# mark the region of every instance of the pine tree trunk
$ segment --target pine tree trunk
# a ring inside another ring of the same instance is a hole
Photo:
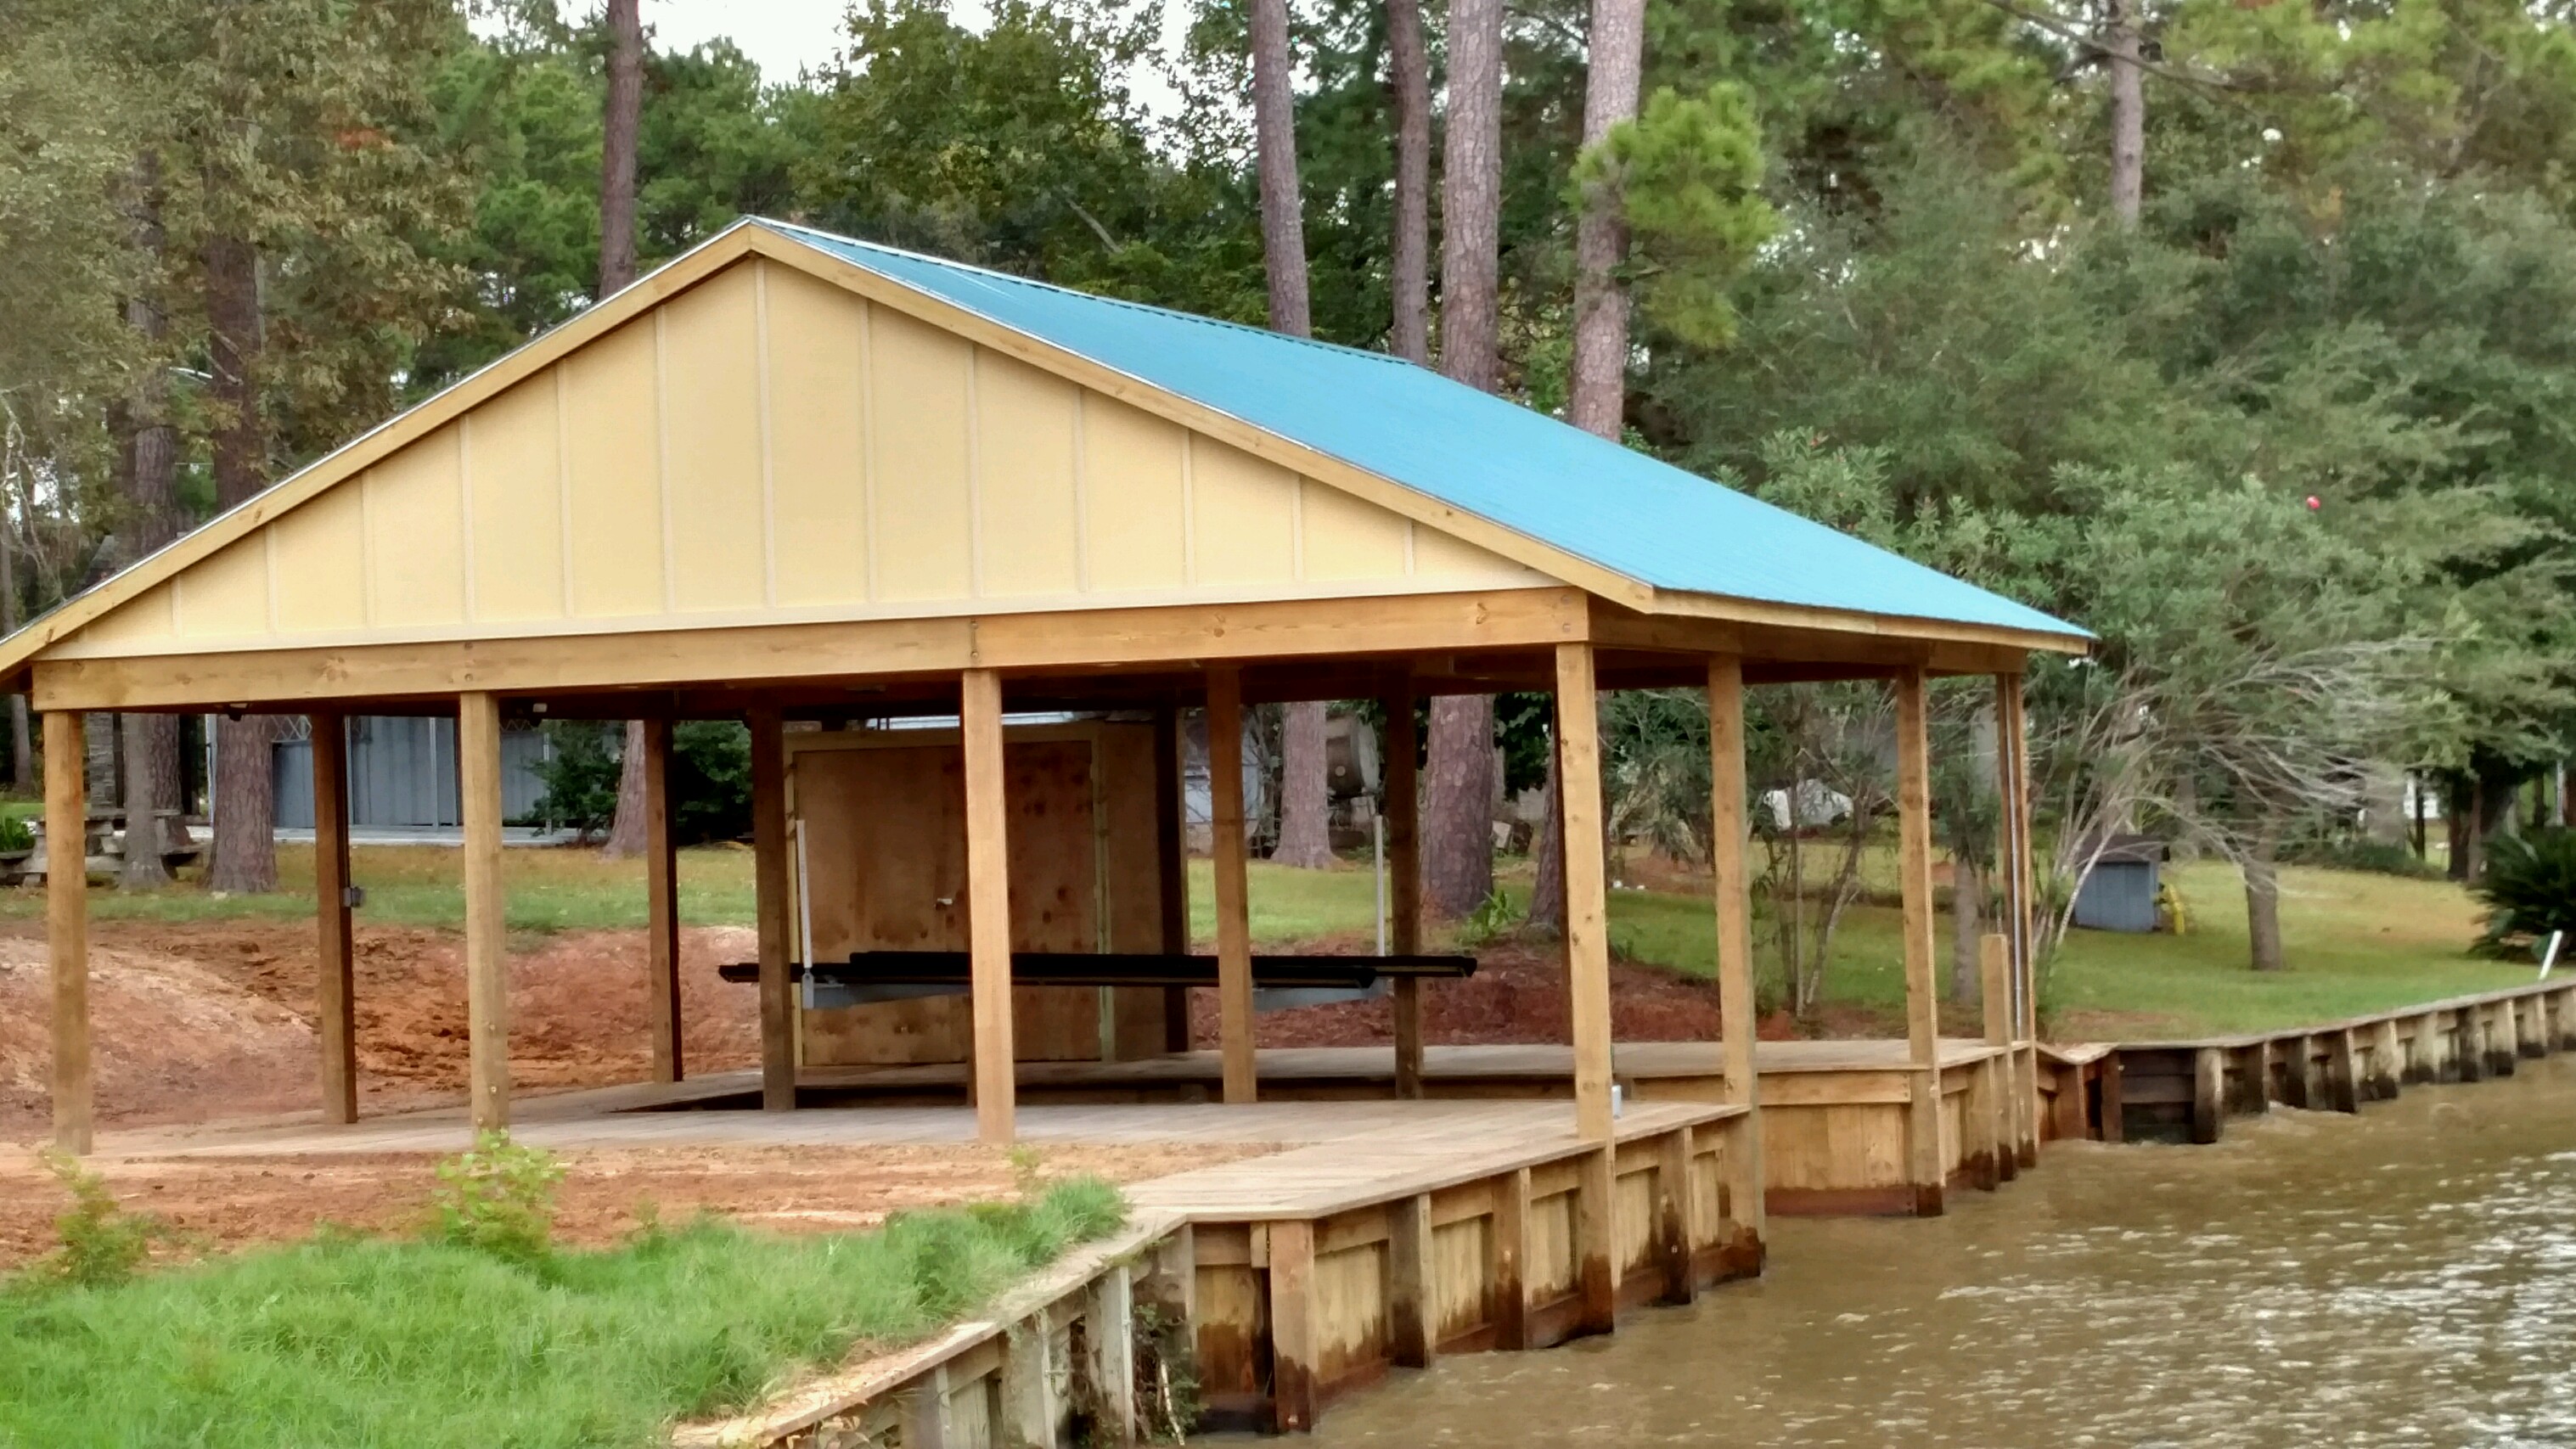
[[[1559,801],[1562,729],[1552,724],[1548,765],[1543,791],[1545,805],[1533,854],[1534,873],[1530,904],[1524,924],[1543,933],[1563,934],[1566,900],[1564,842]]]
[[[1474,913],[1492,893],[1494,886],[1492,854],[1492,804],[1495,787],[1492,700],[1481,696],[1440,696],[1431,703],[1426,779],[1419,841],[1424,909],[1436,919],[1458,919]]]
[[[2276,859],[2278,827],[2266,821],[2252,843],[2242,867],[2247,901],[2250,963],[2255,972],[2279,971],[2285,966],[2279,919]]]
[[[167,334],[166,317],[157,299],[147,294],[127,299],[126,320],[143,341],[144,364],[125,410],[129,426],[124,448],[126,562],[139,561],[166,545],[178,534],[176,431],[168,416],[168,389],[162,352]],[[120,884],[132,890],[168,885],[171,877],[160,852],[159,812],[178,808],[179,719],[167,714],[127,714],[120,717],[126,763],[123,805],[127,839]],[[165,260],[166,232],[163,223],[159,156],[147,150],[137,161],[132,209],[135,248],[157,266]]]
[[[1618,197],[1606,194],[1585,196],[1577,221],[1574,320],[1568,417],[1576,426],[1616,442],[1623,432],[1625,375],[1629,349],[1627,294],[1618,272],[1626,260],[1627,232]],[[1638,107],[1645,0],[1594,0],[1591,11],[1589,64],[1582,141],[1587,148],[1599,145],[1615,126],[1634,117]]]
[[[1502,0],[1452,0],[1449,13],[1449,95],[1443,168],[1443,232],[1440,370],[1453,379],[1489,392],[1497,385]],[[1490,697],[1442,696],[1431,707],[1427,789],[1420,835],[1425,906],[1436,915],[1452,919],[1471,913],[1492,894],[1493,712]]]
[[[1431,131],[1428,66],[1419,0],[1387,0],[1387,27],[1391,80],[1395,162],[1392,235],[1389,261],[1392,308],[1389,348],[1394,354],[1422,364],[1429,361],[1428,314],[1428,228]]]
[[[218,506],[227,509],[244,503],[266,486],[266,433],[260,404],[258,375],[262,345],[258,254],[248,241],[220,233],[206,241],[203,258],[212,395],[220,417],[213,439],[213,475]],[[264,715],[225,720],[218,728],[214,799],[216,823],[207,883],[210,889],[238,893],[268,892],[277,888],[271,756],[276,723]],[[210,179],[209,191],[220,191],[219,184]]]
[[[633,282],[637,265],[636,222],[637,155],[642,93],[643,42],[638,0],[608,0],[605,16],[611,39],[603,120],[602,172],[599,205],[601,236],[597,295],[603,299]],[[617,800],[603,854],[612,858],[634,857],[645,849],[645,731],[641,721],[626,722]]]
[[[1981,981],[1981,958],[1986,880],[1978,862],[1967,856],[1954,857],[1952,958],[1948,996],[1953,1003],[1966,1003],[1978,998]]]
[[[1327,710],[1322,702],[1289,703],[1283,710],[1280,824],[1271,859],[1273,863],[1318,870],[1332,864],[1329,830],[1330,801],[1326,737]]]
[[[2110,203],[2112,212],[2122,225],[2135,225],[2141,216],[2143,194],[2144,110],[2140,40],[2134,0],[2105,0],[2105,46],[2110,66]]]

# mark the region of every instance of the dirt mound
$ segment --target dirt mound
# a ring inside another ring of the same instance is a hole
[[[92,925],[91,1010],[99,1121],[118,1126],[311,1110],[319,1097],[318,1049],[313,1022],[319,947],[312,927],[272,920],[181,924],[101,922]],[[642,932],[602,931],[511,938],[512,1070],[515,1085],[535,1089],[604,1085],[642,1079],[650,1069]],[[423,928],[364,927],[356,934],[355,992],[362,1110],[375,1112],[461,1097],[469,1058],[462,940],[456,933]],[[0,1139],[34,1137],[49,1121],[50,993],[40,923],[16,923],[0,936]],[[758,1061],[756,994],[716,978],[717,964],[754,953],[754,934],[746,928],[707,928],[682,933],[683,1051],[691,1072],[746,1066]]]

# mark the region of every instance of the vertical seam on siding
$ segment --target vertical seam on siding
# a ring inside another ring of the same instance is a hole
[[[878,551],[879,535],[876,480],[878,439],[874,413],[873,332],[874,303],[861,301],[858,337],[858,410],[862,436],[860,440],[863,539],[862,543],[864,596],[871,604],[877,600],[879,591]]]
[[[662,581],[662,610],[665,616],[676,612],[676,571],[668,453],[668,401],[666,351],[666,312],[658,307],[654,312],[654,390],[656,421],[656,450],[655,471],[660,523],[660,554]]]
[[[1195,586],[1198,582],[1194,485],[1195,431],[1184,429],[1182,435],[1181,464],[1181,507],[1183,535],[1184,586]]]
[[[379,585],[375,538],[373,531],[371,497],[374,486],[375,470],[371,468],[359,474],[358,489],[361,535],[360,562],[362,574],[362,620],[370,629],[377,624],[380,611],[377,597]]]
[[[460,511],[460,534],[463,581],[463,617],[468,623],[479,619],[471,457],[470,448],[472,415],[469,411],[458,419],[457,465]]]
[[[261,532],[265,581],[265,615],[267,631],[273,636],[281,632],[281,618],[276,551],[276,525],[273,521],[262,526]]]
[[[569,405],[567,371],[563,363],[557,362],[551,369],[554,391],[556,419],[557,474],[560,556],[559,605],[561,614],[568,619],[574,615],[573,561],[574,557],[572,487],[569,441]]]
[[[969,547],[969,597],[979,599],[984,596],[984,578],[980,436],[980,394],[978,386],[981,348],[969,343],[965,387],[965,430]]]
[[[1292,476],[1290,532],[1292,579],[1302,583],[1305,579],[1305,515],[1304,504],[1307,481],[1301,473]]]
[[[1419,524],[1409,518],[1404,520],[1403,547],[1403,572],[1406,577],[1414,577],[1417,572],[1416,538]]]
[[[753,271],[759,456],[761,472],[761,521],[763,564],[763,599],[765,607],[776,608],[778,600],[774,458],[772,431],[771,364],[768,312],[767,260],[755,259]]]
[[[1077,593],[1087,594],[1091,591],[1088,528],[1087,464],[1086,441],[1087,390],[1075,385],[1072,424],[1072,479],[1073,531],[1075,555],[1075,588]]]

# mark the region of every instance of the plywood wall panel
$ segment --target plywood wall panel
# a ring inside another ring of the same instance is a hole
[[[659,614],[664,608],[663,515],[655,325],[649,317],[610,334],[562,362],[566,486],[569,492],[571,613],[586,619]]]
[[[1077,479],[1080,388],[999,353],[980,349],[975,360],[975,467],[980,590],[982,597],[1063,596],[1075,593],[1081,584]]]
[[[458,427],[448,426],[414,443],[368,472],[363,483],[368,590],[372,624],[399,629],[462,624],[465,616],[461,464]]]
[[[178,631],[183,639],[233,639],[265,633],[270,628],[268,540],[263,529],[192,567],[181,579]]]
[[[736,267],[664,305],[660,355],[664,412],[664,484],[669,519],[673,602],[680,613],[755,609],[766,603],[766,458],[759,403],[758,303],[763,271],[755,265]]]
[[[359,490],[340,488],[284,515],[271,526],[277,625],[283,634],[345,628],[349,621],[365,617],[365,554],[364,520]]]
[[[562,436],[555,379],[549,374],[518,385],[475,411],[467,421],[463,450],[471,528],[473,616],[478,622],[559,618],[565,613]]]
[[[775,266],[767,274],[768,410],[775,583],[778,604],[788,607],[861,603],[868,599],[866,462],[861,365],[867,305],[842,290],[789,268]]]
[[[871,476],[878,536],[874,550],[878,598],[885,601],[962,600],[973,595],[970,433],[971,344],[883,307],[870,313]]]
[[[1416,579],[1427,583],[1542,582],[1541,575],[1480,547],[1423,525],[1412,529],[1413,571]]]
[[[1188,433],[1181,427],[1095,393],[1085,398],[1083,414],[1084,537],[1087,582],[1094,593],[1181,589],[1188,580],[1187,502],[1184,492]]]
[[[1403,578],[1408,569],[1407,519],[1310,479],[1302,488],[1301,507],[1303,577],[1309,581],[1346,581]]]
[[[173,585],[163,584],[103,616],[84,631],[84,639],[93,644],[120,647],[148,648],[155,645],[166,645],[174,636]]]
[[[1194,439],[1192,453],[1192,541],[1194,582],[1200,585],[1282,586],[1295,580],[1297,491],[1300,483],[1295,474],[1227,445],[1201,437]]]

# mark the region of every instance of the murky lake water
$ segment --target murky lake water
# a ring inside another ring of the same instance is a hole
[[[1953,1193],[1951,1215],[1931,1222],[1775,1220],[1769,1276],[1706,1294],[1695,1307],[1638,1313],[1616,1336],[1541,1353],[1462,1356],[1353,1396],[1325,1414],[1316,1449],[1366,1445],[2121,1446],[2576,1446],[2576,1056],[2524,1063],[2511,1081],[2410,1090],[2359,1118],[2280,1112],[2267,1119],[2231,1119],[2217,1147],[2052,1146],[2041,1169],[1995,1194]]]

